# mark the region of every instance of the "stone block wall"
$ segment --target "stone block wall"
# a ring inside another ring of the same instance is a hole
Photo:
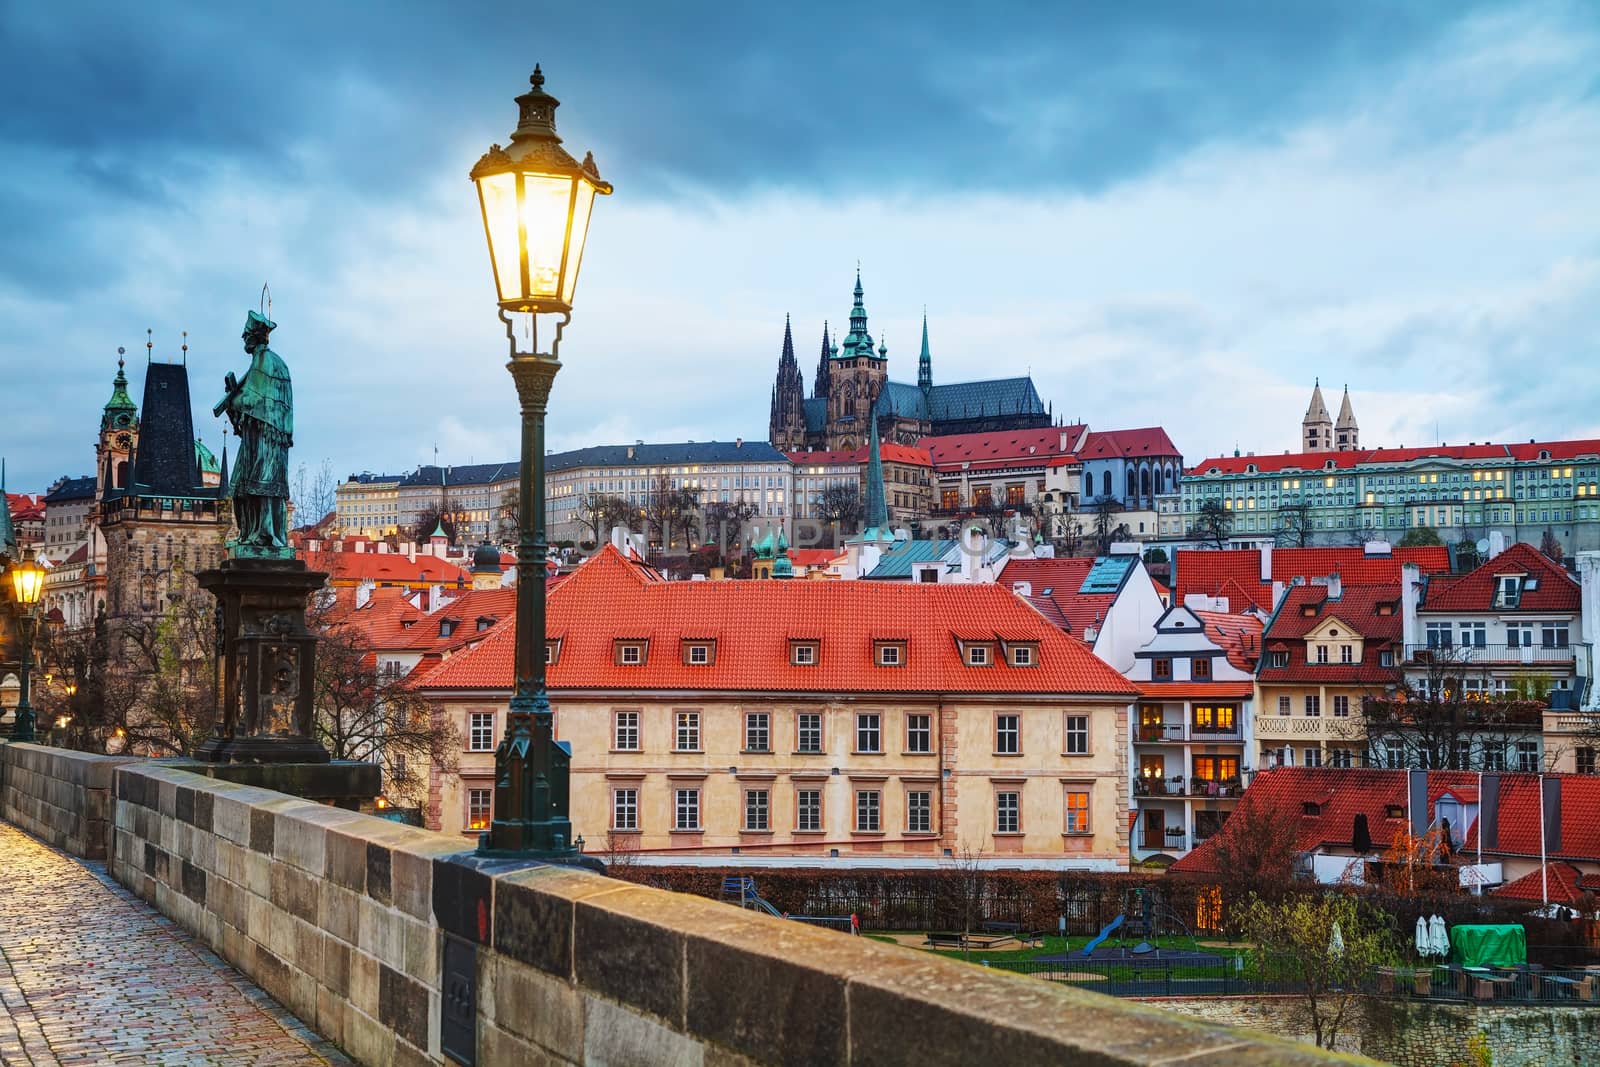
[[[690,1064],[918,1062],[926,1066],[992,1061],[1136,1065],[1161,1063],[1293,1065],[1331,1062],[1312,1048],[1080,992],[563,867],[481,862],[451,837],[158,765],[130,764],[117,768],[112,874],[191,932],[359,1062],[372,1065],[444,1064],[447,1020],[461,1021],[478,1064],[679,1063]],[[467,962],[457,983],[443,974],[446,957]]]
[[[105,860],[108,855],[112,810],[112,769],[129,758],[90,755],[32,744],[6,743],[0,749],[0,817],[68,853],[93,860]]]

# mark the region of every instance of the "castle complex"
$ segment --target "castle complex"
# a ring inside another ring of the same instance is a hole
[[[852,451],[867,443],[867,416],[877,414],[884,440],[911,445],[923,437],[1003,430],[1046,428],[1053,420],[1029,376],[935,385],[925,315],[916,384],[889,381],[886,343],[874,345],[863,300],[864,292],[858,270],[848,333],[842,341],[831,342],[825,325],[811,397],[805,396],[805,380],[795,357],[790,323],[786,324],[776,380],[772,392],[769,427],[769,442],[781,451]]]

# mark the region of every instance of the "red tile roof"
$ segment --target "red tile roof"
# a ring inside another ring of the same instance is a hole
[[[1172,700],[1217,698],[1243,699],[1253,696],[1253,684],[1248,681],[1224,682],[1157,682],[1139,681],[1137,685],[1142,696],[1152,699]]]
[[[1124,430],[1091,432],[1087,435],[1083,444],[1077,452],[1081,460],[1106,458],[1161,457],[1180,458],[1181,454],[1162,427],[1147,427]]]
[[[1463,611],[1576,612],[1580,610],[1581,587],[1560,564],[1555,563],[1532,546],[1520,542],[1508,546],[1505,551],[1466,574],[1457,576],[1437,575],[1425,583],[1423,598],[1418,610],[1422,612]],[[1538,580],[1537,589],[1523,591],[1517,608],[1494,608],[1498,575],[1523,573]]]
[[[1043,465],[1053,459],[1071,457],[1077,448],[1086,428],[1080,425],[1025,430],[1008,430],[922,438],[918,445],[929,452],[932,464],[939,469],[957,469],[964,463],[978,469],[1014,465],[1019,461],[1027,461],[1029,465]]]
[[[824,567],[845,553],[839,550],[824,548],[790,548],[787,553],[793,566],[811,568]]]
[[[869,459],[869,446],[864,446],[850,451],[799,451],[784,453],[790,462],[799,465],[865,465]],[[880,461],[921,466],[931,466],[928,450],[921,446],[909,446],[894,442],[880,442]]]
[[[1546,901],[1570,905],[1579,903],[1585,891],[1581,884],[1583,875],[1576,867],[1564,862],[1552,862],[1494,890],[1491,896],[1539,902]]]
[[[1369,584],[1392,582],[1398,587],[1401,566],[1408,562],[1416,563],[1424,575],[1449,572],[1449,551],[1441,546],[1393,548],[1389,556],[1367,556],[1363,547],[1279,548],[1272,550],[1271,565],[1272,580],[1288,584],[1295,578],[1313,578],[1339,574],[1344,583]],[[1252,604],[1271,611],[1271,582],[1260,581],[1261,550],[1214,550],[1180,549],[1175,552],[1174,567],[1175,595],[1179,604],[1189,593],[1230,597],[1230,610],[1238,611]],[[1245,603],[1234,602],[1235,596],[1245,598]]]
[[[1334,469],[1349,469],[1362,464],[1396,464],[1431,458],[1465,461],[1488,461],[1503,460],[1538,461],[1542,452],[1548,452],[1550,460],[1565,460],[1600,457],[1600,439],[1506,444],[1441,445],[1407,448],[1393,448],[1345,452],[1289,453],[1275,455],[1214,457],[1202,460],[1188,471],[1192,475],[1246,473],[1252,464],[1259,473],[1275,473],[1292,471],[1311,472],[1325,469],[1330,462]]]
[[[1355,814],[1365,813],[1375,850],[1381,851],[1391,846],[1395,834],[1406,826],[1408,771],[1372,768],[1282,767],[1256,772],[1239,804],[1240,811],[1250,804],[1266,804],[1301,813],[1296,849],[1305,852],[1329,845],[1349,849]],[[1497,846],[1483,849],[1485,857],[1514,856],[1537,858],[1540,853],[1541,802],[1538,774],[1501,774],[1500,778]],[[1600,776],[1563,774],[1543,776],[1561,781],[1560,847],[1549,849],[1549,859],[1600,863],[1600,822],[1592,814],[1600,808]],[[1480,776],[1475,771],[1429,771],[1429,823],[1433,820],[1438,796],[1448,791],[1464,802],[1474,802]],[[1230,819],[1219,834],[1202,843],[1170,868],[1177,873],[1214,873],[1215,842],[1235,823]],[[1477,850],[1477,819],[1466,830],[1459,855],[1474,855]],[[1318,805],[1316,814],[1304,814],[1307,803]],[[1400,817],[1388,817],[1390,806],[1400,809]]]
[[[1312,682],[1381,685],[1398,680],[1395,668],[1380,665],[1380,653],[1393,650],[1402,637],[1402,620],[1398,581],[1392,585],[1344,585],[1339,600],[1329,599],[1327,587],[1318,584],[1291,587],[1263,639],[1267,653],[1288,653],[1288,666],[1272,667],[1270,658],[1256,675],[1262,683]],[[1353,664],[1308,662],[1305,635],[1328,622],[1332,618],[1344,623],[1351,632],[1363,638],[1362,658]],[[1379,607],[1389,605],[1393,613],[1381,616]]]
[[[1193,614],[1200,620],[1207,636],[1223,650],[1229,663],[1238,669],[1254,674],[1262,648],[1263,621],[1256,615],[1193,610]]]
[[[1082,639],[1087,628],[1103,621],[1116,599],[1117,593],[1080,593],[1079,589],[1096,561],[1094,557],[1064,557],[1049,559],[1010,559],[1001,573],[999,583],[1015,591],[1015,582],[1028,582],[1030,591],[1025,599],[1055,625]]]
[[[1030,693],[1101,695],[1128,701],[1136,691],[1123,677],[1043,619],[1004,588],[995,585],[782,581],[665,582],[654,579],[607,546],[549,595],[547,632],[563,642],[549,678],[554,690],[613,689],[637,690]],[[453,655],[419,681],[421,688],[510,690],[516,629],[509,623],[496,628],[478,647]],[[1003,662],[985,668],[965,665],[955,635],[1038,642],[1038,666],[1019,669]],[[691,666],[682,663],[680,640],[711,637],[719,642],[713,665]],[[649,639],[646,667],[616,665],[615,639]],[[876,666],[874,639],[905,639],[908,646],[905,666]],[[790,641],[820,637],[819,664],[797,667],[790,662]]]
[[[466,583],[470,581],[469,573],[455,564],[431,555],[418,554],[413,561],[404,554],[344,551],[312,551],[301,549],[296,553],[312,570],[329,572],[329,584],[356,584],[367,579],[382,584],[408,584],[412,586]]]

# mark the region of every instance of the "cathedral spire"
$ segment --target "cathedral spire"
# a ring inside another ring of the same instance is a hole
[[[16,561],[20,559],[19,544],[10,512],[9,497],[6,491],[5,459],[0,459],[0,553]]]
[[[821,344],[821,352],[814,382],[813,397],[823,399],[828,398],[829,388],[829,377],[828,362],[831,356],[827,321],[825,320]]]
[[[921,346],[918,373],[918,386],[925,393],[931,389],[932,385],[931,358],[928,333],[927,315],[925,308],[923,318]]]
[[[855,287],[853,293],[854,300],[850,315],[850,332],[843,341],[841,358],[852,360],[860,356],[869,357],[875,356],[873,341],[868,330],[868,318],[864,303],[864,294],[858,265]]]

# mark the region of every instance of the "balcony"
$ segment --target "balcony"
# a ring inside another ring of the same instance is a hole
[[[1364,737],[1364,729],[1361,719],[1351,716],[1327,717],[1257,715],[1255,734],[1261,740],[1284,738],[1349,740]]]
[[[1156,834],[1147,832],[1141,833],[1138,847],[1143,850],[1152,851],[1186,851],[1187,843],[1186,835],[1180,830],[1176,833],[1168,833]]]
[[[1136,741],[1140,743],[1180,743],[1186,740],[1185,723],[1140,723],[1137,727]]]
[[[1190,735],[1189,740],[1195,743],[1228,742],[1242,742],[1242,733],[1237,725],[1222,727],[1194,725],[1190,727]]]
[[[1210,799],[1227,799],[1240,797],[1244,789],[1239,778],[1225,779],[1215,779],[1193,778],[1188,783],[1188,795],[1195,797],[1202,797]]]
[[[1469,645],[1452,644],[1448,645],[1408,644],[1404,646],[1404,662],[1409,665],[1445,664],[1451,666],[1553,666],[1587,664],[1589,646],[1582,644],[1550,645],[1536,644],[1532,646],[1499,644]]]
[[[1136,777],[1133,782],[1133,791],[1135,797],[1184,797],[1183,779],[1179,777],[1171,778],[1152,778]]]

